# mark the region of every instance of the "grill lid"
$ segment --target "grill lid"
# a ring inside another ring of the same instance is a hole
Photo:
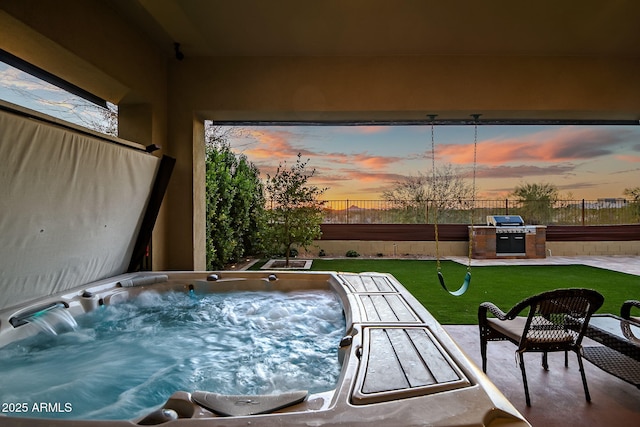
[[[488,215],[487,218],[487,225],[492,226],[500,227],[507,226],[523,226],[524,222],[521,216],[517,215]]]

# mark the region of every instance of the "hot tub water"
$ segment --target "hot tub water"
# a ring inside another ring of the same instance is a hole
[[[226,394],[266,394],[298,389],[320,392],[334,388],[340,371],[337,353],[338,344],[345,331],[345,321],[339,299],[331,291],[277,292],[239,292],[202,294],[146,291],[130,301],[104,307],[77,318],[78,329],[55,336],[41,334],[0,348],[0,402],[13,402],[13,411],[4,415],[55,418],[94,419],[130,419],[146,414],[163,403],[177,390],[191,391],[203,390]]]

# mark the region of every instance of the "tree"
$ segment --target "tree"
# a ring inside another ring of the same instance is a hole
[[[424,207],[429,199],[428,195],[429,191],[430,183],[430,178],[420,173],[416,176],[408,176],[402,181],[396,181],[392,187],[382,193],[382,199],[389,201],[396,207],[404,211],[410,211],[415,212],[422,211],[424,218]]]
[[[632,198],[633,202],[640,202],[640,187],[637,187],[633,188],[625,188],[623,192],[624,195]]]
[[[206,231],[207,269],[221,268],[247,254],[256,254],[262,251],[260,233],[264,216],[264,192],[257,167],[248,161],[245,155],[237,155],[232,152],[228,143],[228,133],[217,127],[207,128],[207,138],[205,150],[206,162]]]
[[[265,240],[274,253],[284,252],[286,259],[286,266],[289,265],[291,248],[295,245],[301,246],[306,249],[314,240],[319,238],[321,234],[320,226],[323,217],[322,212],[324,202],[317,199],[327,190],[308,184],[308,180],[315,174],[315,169],[310,172],[305,171],[309,160],[302,161],[300,152],[297,156],[296,163],[289,168],[281,163],[273,176],[268,174],[265,187],[271,207],[267,211],[268,224],[265,230]]]
[[[550,223],[552,216],[552,209],[554,205],[559,199],[559,191],[555,185],[547,183],[524,183],[516,186],[512,194],[521,204],[521,213],[525,221],[532,224],[546,224]]]
[[[624,196],[628,196],[632,199],[631,202],[631,208],[633,213],[635,214],[636,218],[640,219],[640,187],[636,187],[634,188],[625,188],[623,192]]]
[[[77,116],[80,122],[85,126],[98,132],[114,136],[118,136],[118,106],[107,102],[107,108],[104,108],[91,103],[87,101],[86,103],[81,100],[76,103],[72,104],[73,108],[73,112],[77,112]]]
[[[118,136],[118,107],[114,104],[107,102],[106,108],[86,99],[68,92],[64,89],[42,80],[28,73],[9,66],[3,78],[7,89],[13,92],[21,99],[20,104],[32,108],[49,115],[69,121],[107,135]],[[45,96],[40,95],[44,92]]]
[[[436,211],[438,215],[437,221],[441,222],[442,216],[446,214],[446,210],[460,210],[473,196],[473,188],[465,179],[459,169],[455,168],[450,164],[435,169],[435,173],[429,175],[420,173],[416,176],[407,176],[404,181],[397,181],[392,188],[382,193],[382,198],[389,201],[395,206],[406,212],[415,212],[415,220],[406,222],[420,222],[424,218],[435,222]],[[424,209],[430,205],[435,208],[428,216]]]

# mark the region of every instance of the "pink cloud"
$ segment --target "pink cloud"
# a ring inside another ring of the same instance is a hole
[[[291,135],[287,132],[281,131],[270,131],[248,130],[246,136],[257,142],[257,146],[248,148],[243,152],[249,157],[254,160],[267,159],[286,159],[297,155],[301,150],[295,148],[289,141]]]
[[[619,155],[615,156],[616,159],[625,162],[629,162],[633,163],[640,162],[640,155]]]
[[[366,153],[347,154],[345,153],[317,153],[326,160],[342,164],[357,165],[366,168],[377,170],[383,170],[389,167],[391,164],[404,161],[405,159],[400,157],[384,156],[373,156]]]
[[[405,159],[401,157],[371,155],[365,152],[352,154],[346,153],[335,153],[316,152],[297,147],[291,143],[291,140],[299,136],[286,131],[278,130],[248,130],[244,136],[255,141],[255,145],[245,149],[244,152],[252,161],[257,162],[264,160],[274,160],[281,161],[294,158],[299,152],[305,157],[310,157],[320,161],[351,165],[376,170],[384,170],[392,164],[404,161]]]
[[[387,132],[390,128],[390,126],[381,125],[379,126],[372,125],[370,126],[356,126],[348,127],[345,133],[360,134],[368,135],[369,134],[377,134]]]
[[[624,141],[625,131],[619,132],[606,129],[588,128],[578,128],[570,126],[554,131],[546,131],[527,136],[526,139],[517,138],[486,140],[477,143],[477,162],[489,165],[498,165],[516,161],[539,162],[563,162],[581,159],[590,159],[613,154],[615,145]],[[437,148],[436,154],[445,158],[455,164],[468,164],[473,162],[473,144],[463,145],[442,145]]]

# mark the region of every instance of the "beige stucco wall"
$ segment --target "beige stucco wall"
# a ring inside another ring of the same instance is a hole
[[[401,256],[432,257],[436,257],[436,249],[435,242],[431,241],[399,241],[395,242],[385,241],[364,241],[352,240],[348,241],[330,240],[316,240],[313,246],[308,247],[308,251],[300,250],[300,256],[308,255],[313,257],[317,257],[321,248],[328,257],[344,257],[349,250],[354,250],[362,256],[371,257],[381,256],[388,257]],[[439,242],[438,247],[439,255],[444,257],[449,256],[468,256],[468,242]]]
[[[164,153],[171,155],[174,150],[167,138],[167,58],[161,52],[117,14],[104,2],[94,0],[74,1],[69,0],[51,1],[26,0],[22,1],[4,1],[0,3],[0,48],[15,55],[119,106],[119,132],[121,137],[146,145],[154,143],[164,148],[157,155]],[[153,260],[154,268],[162,268],[169,265],[165,235],[171,221],[170,196],[168,196],[159,216],[154,233]]]
[[[306,256],[317,257],[321,248],[327,256],[343,257],[350,250],[356,250],[361,256],[374,257],[380,254],[386,257],[393,256],[413,256],[436,257],[435,242],[431,241],[391,242],[387,241],[362,241],[316,240],[308,251],[300,250],[300,256]],[[610,256],[617,255],[640,256],[640,241],[602,241],[600,242],[546,242],[547,256]],[[439,242],[439,250],[440,256],[468,256],[468,242]]]
[[[559,256],[600,256],[623,255],[631,255],[636,256],[640,255],[640,241],[600,241],[598,242],[547,242],[547,247],[548,255]]]
[[[121,136],[163,146],[163,152],[176,158],[177,163],[153,238],[154,269],[199,269],[204,267],[204,199],[202,123],[204,119],[223,120],[303,120],[322,121],[345,120],[421,120],[432,112],[442,119],[468,119],[470,114],[480,113],[483,119],[501,118],[550,119],[638,119],[640,112],[640,58],[449,56],[345,57],[226,57],[210,58],[188,57],[180,61],[160,51],[101,0],[70,1],[21,0],[0,2],[0,47],[121,106]],[[419,250],[408,248],[407,253]]]

